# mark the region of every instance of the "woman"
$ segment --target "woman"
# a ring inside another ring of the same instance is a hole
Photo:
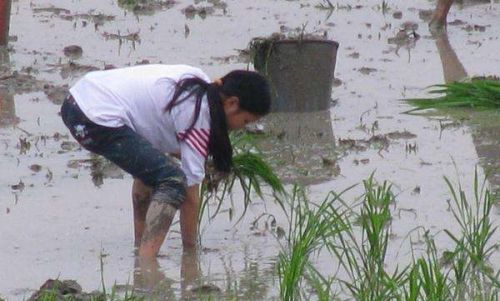
[[[200,69],[184,65],[143,65],[133,67],[88,73],[70,89],[70,95],[63,105],[61,111],[62,119],[75,139],[86,149],[103,156],[123,169],[134,177],[133,198],[135,244],[140,257],[156,257],[176,212],[180,208],[180,223],[184,250],[196,248],[199,197],[199,185],[204,180],[206,158],[211,156],[216,169],[221,172],[229,172],[232,164],[232,149],[227,130],[239,129],[267,114],[270,108],[270,88],[265,79],[255,72],[236,70],[213,82]],[[180,166],[165,153],[178,157],[181,162]]]

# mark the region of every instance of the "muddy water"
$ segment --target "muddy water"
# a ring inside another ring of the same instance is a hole
[[[469,192],[475,166],[482,174],[485,166],[499,166],[499,113],[488,113],[472,118],[472,124],[443,116],[414,116],[401,113],[410,108],[400,98],[424,96],[426,86],[445,81],[452,73],[472,75],[497,74],[500,69],[499,36],[500,4],[496,2],[452,8],[448,21],[460,20],[448,26],[448,41],[431,39],[424,20],[419,19],[419,9],[431,9],[434,4],[425,0],[403,5],[389,2],[390,10],[384,13],[379,8],[380,1],[364,1],[350,8],[342,6],[332,12],[316,8],[317,1],[227,1],[227,7],[219,6],[200,14],[186,14],[182,11],[192,1],[179,1],[173,7],[162,5],[136,10],[120,6],[114,1],[19,0],[12,3],[10,52],[1,55],[0,119],[0,295],[11,300],[22,300],[48,278],[77,279],[87,291],[100,288],[100,258],[103,258],[105,285],[134,283],[146,289],[159,280],[165,296],[181,296],[184,288],[200,282],[215,284],[226,295],[237,295],[242,300],[260,300],[277,298],[277,284],[273,271],[279,244],[262,221],[255,227],[250,223],[264,211],[275,214],[280,225],[286,227],[285,218],[272,202],[257,201],[237,226],[224,213],[203,227],[202,251],[199,258],[182,258],[180,236],[176,225],[162,249],[158,264],[146,276],[134,275],[130,193],[131,177],[107,168],[74,145],[57,114],[62,91],[86,71],[108,65],[123,66],[142,62],[187,63],[200,66],[215,78],[234,68],[246,68],[247,64],[238,53],[254,37],[306,26],[306,31],[326,34],[340,43],[335,76],[342,81],[333,91],[334,106],[328,112],[312,112],[310,117],[320,121],[309,124],[315,132],[317,125],[326,136],[319,139],[311,160],[298,160],[283,172],[287,179],[307,182],[312,199],[321,199],[331,189],[340,190],[360,181],[375,171],[378,179],[391,181],[398,196],[394,209],[393,231],[395,235],[389,253],[389,263],[406,262],[411,254],[401,241],[410,230],[422,225],[434,232],[454,226],[446,201],[448,194],[442,175],[461,181]],[[405,21],[416,22],[420,39],[393,39]],[[63,48],[70,45],[80,45],[83,50],[81,57],[66,57]],[[281,116],[269,116],[267,129],[281,137],[282,131],[272,123]],[[329,257],[322,255],[317,260],[324,272],[331,272]],[[272,143],[290,143],[291,155],[298,142],[293,139],[282,142],[277,138]],[[445,248],[449,241],[440,233],[437,246]],[[360,193],[355,188],[347,195],[352,198]],[[492,183],[498,185],[498,172],[492,176]],[[392,17],[395,11],[402,12],[402,19]],[[336,145],[335,154],[330,153],[332,141]],[[212,6],[205,1],[196,6]],[[302,114],[297,120],[308,120]]]

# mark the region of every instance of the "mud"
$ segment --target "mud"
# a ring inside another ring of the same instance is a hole
[[[158,293],[173,300],[207,291],[219,299],[260,300],[277,300],[278,293],[275,269],[276,257],[281,248],[276,232],[263,221],[262,214],[275,217],[277,229],[287,229],[286,217],[272,200],[255,200],[240,223],[229,222],[229,215],[240,216],[243,206],[229,211],[229,201],[214,220],[202,222],[202,247],[196,259],[183,257],[178,223],[174,225],[156,265],[141,275],[134,258],[130,177],[76,146],[58,116],[59,106],[70,85],[88,71],[146,63],[189,63],[203,68],[214,79],[233,69],[250,67],[248,45],[253,38],[300,31],[322,35],[339,42],[331,105],[325,110],[306,112],[276,112],[261,122],[262,146],[285,180],[307,184],[311,200],[322,200],[330,190],[340,191],[366,178],[374,171],[376,179],[392,181],[397,198],[392,224],[393,234],[387,256],[391,266],[411,260],[407,234],[419,226],[437,234],[438,249],[445,250],[450,243],[441,229],[456,229],[448,208],[449,193],[442,177],[447,176],[468,191],[472,190],[472,176],[476,166],[481,176],[487,172],[493,189],[499,188],[499,112],[446,112],[417,116],[402,113],[412,108],[400,99],[426,96],[428,86],[463,77],[498,75],[500,39],[500,5],[498,1],[453,6],[449,16],[448,34],[435,37],[428,31],[426,21],[435,3],[427,1],[389,3],[385,8],[376,0],[350,5],[341,2],[332,9],[322,1],[108,1],[86,1],[40,0],[33,4],[26,0],[12,2],[10,41],[7,49],[0,53],[0,259],[0,296],[9,300],[26,300],[48,279],[76,279],[85,292],[101,289],[101,257],[106,288],[116,283],[122,292],[132,287],[144,294],[158,288]],[[323,254],[314,259],[318,269],[325,274],[334,274],[332,259]],[[71,45],[82,47],[81,57],[66,57],[63,49]],[[346,200],[354,200],[362,188],[358,186],[345,195]],[[499,255],[489,260],[498,267]],[[193,15],[182,10],[193,5]],[[241,196],[236,194],[232,200],[237,205]],[[494,217],[498,223],[500,211],[498,207]],[[403,39],[392,42],[399,34]]]
[[[26,300],[31,301],[47,300],[47,298],[52,298],[49,300],[60,301],[67,300],[69,299],[77,301],[106,300],[106,298],[103,294],[99,292],[89,293],[82,292],[82,288],[76,281],[72,280],[62,280],[49,279],[41,286],[39,290],[35,292],[32,296]]]

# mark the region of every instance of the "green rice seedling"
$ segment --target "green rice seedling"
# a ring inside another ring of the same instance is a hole
[[[486,300],[498,300],[500,294],[498,281],[500,272],[496,272],[488,263],[488,259],[498,248],[498,244],[491,241],[496,229],[490,217],[493,203],[490,192],[485,187],[485,183],[479,185],[477,169],[474,176],[473,195],[473,203],[466,195],[460,184],[455,188],[449,179],[445,178],[451,194],[450,208],[454,218],[458,224],[458,234],[448,230],[444,230],[455,244],[453,251],[445,251],[442,261],[438,259],[435,241],[430,236],[428,230],[424,235],[426,242],[427,250],[424,256],[415,260],[413,264],[408,268],[402,292],[405,300],[441,300],[445,301]]]
[[[53,289],[51,290],[44,290],[36,300],[37,301],[56,301],[58,296],[57,289]]]
[[[462,107],[476,109],[500,109],[500,80],[496,79],[480,78],[482,79],[473,79],[469,82],[457,82],[432,86],[436,88],[428,93],[441,95],[436,98],[407,99],[408,102],[417,107],[406,112],[408,113],[428,109],[451,108]]]
[[[312,299],[314,297],[319,301],[328,301],[332,300],[338,296],[333,294],[332,290],[332,286],[335,279],[334,277],[325,277],[311,265],[309,265],[309,268],[305,277],[309,285],[312,289],[313,296],[309,296],[311,297],[306,300]]]
[[[421,283],[419,277],[419,268],[417,265],[413,265],[411,268],[407,269],[406,278],[402,282],[403,285],[401,289],[401,297],[406,301],[415,301],[419,300],[420,293],[421,289]]]
[[[283,185],[281,181],[268,164],[264,160],[262,155],[256,148],[252,136],[245,133],[240,133],[231,135],[233,147],[233,167],[231,172],[226,175],[217,174],[211,167],[207,168],[207,176],[209,180],[202,185],[201,194],[202,198],[200,213],[200,220],[208,206],[209,200],[213,200],[219,204],[214,213],[208,216],[210,219],[216,216],[221,210],[224,198],[229,196],[232,206],[229,210],[231,220],[234,206],[232,195],[237,186],[243,190],[243,212],[240,217],[241,220],[252,201],[252,194],[256,195],[260,198],[264,198],[264,194],[263,190],[264,184],[270,188],[274,200],[284,209],[283,197],[285,192]]]
[[[498,248],[498,243],[492,241],[496,228],[491,217],[495,200],[483,184],[479,185],[477,170],[474,179],[474,186],[473,198],[468,198],[460,185],[456,189],[446,177],[452,198],[450,205],[452,214],[458,224],[458,234],[448,230],[444,231],[456,245],[453,249],[445,252],[445,261],[439,258],[434,239],[427,230],[424,235],[427,248],[424,255],[403,268],[396,267],[392,273],[386,270],[386,254],[389,242],[389,228],[391,221],[390,205],[394,199],[390,185],[386,182],[377,185],[372,175],[363,182],[365,191],[359,203],[349,205],[337,194],[332,191],[325,201],[316,207],[307,204],[307,198],[302,190],[293,190],[292,204],[298,200],[305,200],[293,206],[290,215],[291,222],[288,236],[288,245],[279,255],[278,274],[280,278],[280,299],[285,300],[315,299],[322,300],[333,300],[332,287],[345,288],[339,295],[343,298],[366,301],[404,300],[409,301],[425,300],[446,301],[484,300],[498,301],[500,296],[498,279],[500,272],[488,264],[488,260]],[[326,277],[320,274],[312,265],[308,257],[322,249],[325,243],[332,256],[337,257],[341,271],[334,276]],[[329,227],[322,228],[325,221]],[[360,206],[359,212],[355,209]]]
[[[312,281],[313,287],[324,298],[331,295],[329,283],[332,281],[324,279],[320,279],[320,274],[315,271],[312,267],[309,259],[312,254],[320,251],[338,228],[332,226],[336,221],[337,215],[327,214],[336,198],[328,197],[320,204],[316,205],[312,204],[307,198],[303,188],[295,185],[290,197],[290,225],[287,238],[287,244],[282,252],[280,252],[277,270],[280,281],[279,285],[280,289],[280,300],[288,301],[299,300],[304,298],[303,281],[309,271],[309,277]]]
[[[417,259],[416,266],[419,272],[419,276],[421,299],[432,301],[441,301],[450,300],[451,294],[450,289],[449,272],[443,271],[438,259],[436,246],[434,240],[426,233],[425,238],[426,236],[427,251],[425,257]]]
[[[489,190],[484,190],[486,186],[479,187],[477,169],[474,177],[474,203],[470,204],[465,193],[462,189],[461,184],[456,191],[448,178],[444,178],[452,195],[452,203],[451,210],[455,219],[459,224],[463,238],[459,239],[448,230],[445,231],[458,245],[464,247],[464,249],[469,255],[475,267],[484,268],[488,258],[498,245],[496,244],[488,245],[497,228],[492,223],[490,216],[494,203],[493,199]]]
[[[451,205],[451,211],[460,229],[460,235],[455,234],[448,230],[445,230],[446,234],[455,242],[455,249],[451,254],[452,269],[454,276],[455,297],[467,295],[470,299],[488,300],[487,295],[497,295],[500,291],[500,284],[498,276],[499,272],[495,272],[494,268],[489,264],[488,260],[495,251],[499,249],[500,243],[491,241],[496,231],[498,226],[494,225],[491,215],[495,200],[488,188],[487,190],[484,181],[481,185],[478,180],[478,174],[476,169],[474,176],[473,193],[473,203],[469,199],[459,183],[457,188],[454,188],[450,180],[446,177],[445,180],[450,190],[452,196]]]
[[[389,227],[391,219],[390,206],[394,199],[390,186],[386,181],[381,185],[376,184],[372,174],[367,180],[363,181],[365,191],[362,200],[360,213],[347,214],[348,210],[343,207],[333,208],[332,212],[342,223],[335,226],[343,228],[335,232],[336,236],[334,240],[328,244],[328,250],[338,259],[340,265],[346,273],[348,278],[340,280],[340,284],[344,286],[352,297],[357,300],[390,300],[398,297],[400,285],[405,279],[406,268],[401,271],[397,269],[390,275],[385,269],[385,262],[389,236]],[[354,224],[357,220],[359,227]]]

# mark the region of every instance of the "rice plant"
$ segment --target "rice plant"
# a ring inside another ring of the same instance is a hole
[[[289,301],[305,299],[310,299],[303,296],[305,290],[301,289],[304,279],[308,278],[313,288],[318,294],[321,300],[329,300],[332,294],[330,285],[332,281],[325,278],[313,268],[310,262],[310,257],[313,253],[318,252],[325,246],[325,242],[329,240],[333,235],[332,231],[339,230],[331,225],[337,223],[336,216],[326,213],[331,207],[336,198],[327,197],[321,204],[315,205],[307,199],[304,189],[298,186],[294,186],[290,199],[290,225],[287,240],[287,244],[279,255],[278,268],[278,274],[280,281],[280,300]]]
[[[444,108],[455,108],[459,107],[477,109],[500,109],[500,81],[496,78],[475,78],[468,82],[457,82],[432,86],[434,89],[428,93],[435,95],[436,93],[440,97],[434,98],[406,99],[408,102],[417,107],[408,111],[406,113],[433,108],[435,109]]]
[[[290,216],[291,220],[287,247],[279,255],[278,274],[280,278],[280,300],[331,300],[335,297],[333,291],[342,298],[351,300],[374,301],[397,300],[415,301],[420,300],[451,301],[459,300],[498,301],[500,295],[499,274],[487,261],[498,250],[499,244],[492,239],[497,227],[492,222],[491,215],[495,200],[484,184],[479,185],[477,171],[474,178],[473,197],[468,197],[460,185],[456,189],[446,177],[445,180],[451,195],[450,208],[452,215],[458,224],[457,231],[444,230],[454,243],[452,251],[445,251],[445,258],[440,258],[434,239],[428,230],[423,233],[427,247],[423,254],[405,266],[398,265],[390,271],[386,267],[386,254],[389,243],[391,217],[390,206],[395,198],[391,191],[391,185],[386,182],[379,184],[375,181],[373,175],[363,182],[364,192],[361,198],[353,203],[348,203],[341,198],[345,191],[338,194],[332,191],[322,203],[316,206],[312,205],[302,190],[294,190]],[[332,275],[325,276],[315,269],[310,259],[311,255],[325,247],[337,261],[340,269]],[[410,251],[414,252],[413,245],[410,243]]]
[[[445,178],[452,197],[450,207],[455,220],[458,226],[460,236],[449,230],[445,230],[446,234],[455,242],[455,248],[450,254],[454,279],[455,299],[464,296],[462,300],[490,300],[490,297],[496,296],[497,301],[500,290],[499,272],[495,272],[488,260],[500,246],[500,244],[492,239],[498,227],[493,222],[491,218],[492,210],[497,200],[484,183],[479,183],[477,169],[474,174],[472,203],[462,188],[460,182],[455,189],[450,180]]]
[[[429,233],[426,233],[425,236],[427,248],[427,251],[424,257],[417,259],[414,265],[418,271],[418,280],[420,283],[420,290],[418,296],[426,300],[433,300],[438,301],[451,300],[451,292],[449,271],[443,270],[438,258],[437,251],[434,240],[429,237]]]
[[[360,213],[354,213],[350,216],[346,215],[345,206],[336,208],[332,211],[342,222],[340,231],[335,232],[336,236],[328,245],[331,254],[337,258],[348,278],[339,280],[340,284],[345,287],[348,294],[357,300],[391,300],[397,296],[399,287],[404,278],[406,270],[401,271],[395,270],[392,274],[385,270],[386,253],[388,245],[391,217],[389,206],[393,201],[394,197],[391,191],[391,185],[386,182],[380,185],[376,184],[373,175],[363,182],[365,191],[362,197]]]
[[[328,301],[333,300],[339,295],[334,293],[332,288],[335,280],[335,276],[330,276],[326,277],[321,274],[315,267],[309,264],[309,268],[306,275],[305,274],[306,281],[312,290],[310,296],[306,296],[306,300],[314,299],[313,297],[319,301]]]
[[[264,186],[268,186],[274,199],[284,210],[283,195],[285,192],[282,182],[270,167],[256,147],[252,135],[245,133],[231,134],[231,139],[233,147],[233,168],[229,174],[222,175],[214,171],[213,167],[207,165],[207,179],[202,186],[201,193],[201,207],[199,216],[199,220],[207,209],[210,201],[217,203],[217,207],[214,213],[209,215],[209,219],[214,218],[220,211],[222,207],[224,199],[228,196],[231,204],[229,211],[229,216],[231,220],[233,216],[234,205],[232,195],[237,186],[243,191],[243,211],[239,219],[243,217],[252,201],[253,194],[260,198],[264,198]]]

